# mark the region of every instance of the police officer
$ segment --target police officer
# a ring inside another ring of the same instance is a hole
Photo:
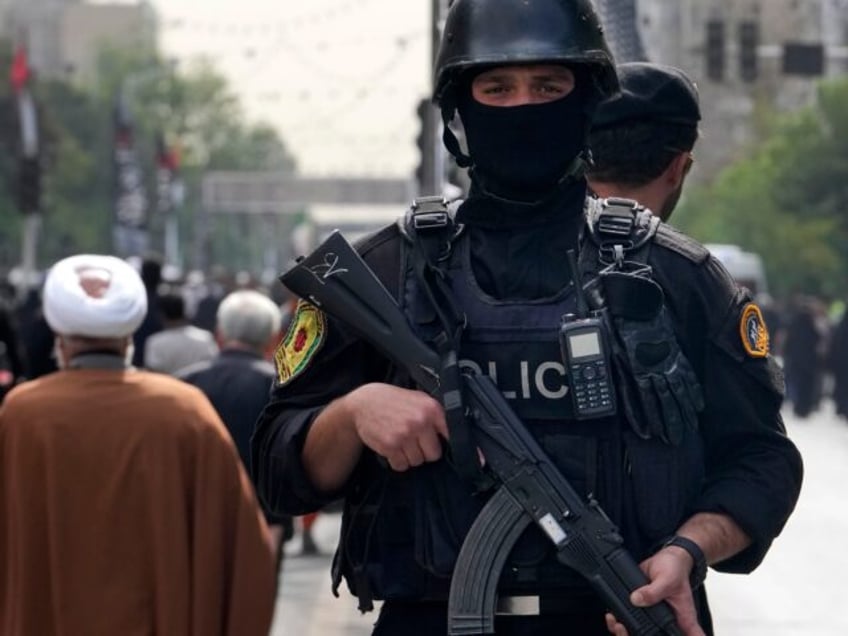
[[[616,72],[589,0],[455,0],[449,13],[435,71],[435,97],[446,123],[445,146],[470,173],[472,188],[451,222],[440,223],[419,204],[405,220],[362,241],[357,247],[424,339],[442,343],[456,313],[458,355],[464,365],[490,374],[527,427],[578,492],[595,494],[652,582],[631,597],[637,606],[668,600],[687,636],[711,632],[703,581],[708,563],[723,571],[746,572],[757,566],[790,514],[799,492],[802,468],[799,454],[786,436],[780,417],[781,387],[757,310],[702,246],[631,209],[618,217],[624,232],[608,236],[585,218],[588,123],[597,104],[617,91]],[[342,325],[302,301],[276,354],[278,378],[253,437],[253,466],[260,498],[282,513],[304,514],[342,496],[345,501],[341,538],[333,569],[335,587],[344,579],[364,611],[384,600],[374,634],[445,634],[451,573],[465,534],[483,503],[466,485],[443,450],[449,433],[442,404],[415,388],[408,375]],[[644,329],[623,310],[615,318],[622,409],[597,419],[577,419],[558,339],[561,316],[575,312],[576,298],[566,252],[578,249],[585,279],[604,282],[597,297],[616,301],[615,289],[629,290],[634,277],[625,264],[640,261],[653,275],[636,283],[661,289]],[[512,550],[498,586],[497,634],[625,633],[582,578],[555,560],[547,538],[531,526]],[[446,303],[432,303],[431,279],[440,280]],[[452,126],[462,124],[464,146]],[[644,387],[644,391],[624,391],[623,384]]]
[[[634,199],[667,221],[680,198],[684,181],[693,163],[692,151],[698,138],[698,124],[701,119],[698,93],[695,84],[682,70],[670,66],[641,62],[620,64],[617,69],[621,89],[619,93],[601,104],[594,115],[590,139],[593,161],[587,175],[590,188],[600,197],[623,197]]]

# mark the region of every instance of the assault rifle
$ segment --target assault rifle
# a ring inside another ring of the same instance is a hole
[[[627,550],[616,527],[591,496],[585,502],[552,463],[488,376],[468,371],[462,374],[462,397],[474,442],[485,459],[484,469],[492,475],[498,487],[479,514],[465,538],[452,577],[449,601],[448,633],[452,636],[471,634],[493,634],[498,581],[507,556],[522,533],[531,523],[536,523],[555,546],[558,561],[582,574],[632,636],[680,635],[672,610],[665,602],[643,609],[630,604],[629,594],[649,581]],[[441,399],[439,370],[442,366],[439,355],[415,334],[396,302],[352,246],[337,230],[308,257],[303,257],[279,278],[291,291],[341,321],[407,371],[421,389]]]

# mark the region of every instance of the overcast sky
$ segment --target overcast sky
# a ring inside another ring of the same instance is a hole
[[[160,41],[165,53],[185,60],[206,55],[231,81],[250,119],[273,124],[297,158],[302,174],[406,176],[413,170],[418,157],[414,142],[418,126],[415,110],[418,101],[429,92],[429,40],[430,0],[153,0],[160,18]]]

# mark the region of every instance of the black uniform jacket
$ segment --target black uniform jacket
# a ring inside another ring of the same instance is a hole
[[[752,539],[751,547],[715,567],[720,571],[748,572],[758,565],[791,512],[799,495],[803,467],[798,451],[786,435],[780,412],[783,387],[782,375],[772,357],[752,357],[745,347],[741,330],[742,314],[750,299],[700,244],[662,224],[649,254],[655,280],[663,287],[682,349],[692,363],[703,387],[706,407],[700,416],[700,433],[703,439],[705,475],[700,492],[689,501],[683,518],[700,511],[729,514]],[[295,376],[277,384],[256,428],[252,442],[253,466],[259,495],[270,507],[293,515],[319,509],[329,501],[362,490],[375,464],[370,453],[365,453],[360,468],[341,492],[321,493],[312,488],[301,464],[301,451],[312,420],[332,400],[367,382],[395,380],[397,375],[390,362],[335,321],[328,319],[326,334],[312,360]],[[535,298],[563,287],[570,278],[564,252],[575,245],[583,220],[546,215],[516,223],[477,206],[472,198],[459,209],[458,220],[466,224],[475,276],[485,292],[500,298]],[[390,226],[360,244],[360,252],[396,298],[400,285],[399,246],[404,239],[396,226]]]
[[[193,365],[181,371],[179,378],[199,388],[207,396],[228,429],[246,469],[250,469],[250,439],[256,419],[266,403],[275,373],[273,365],[256,354],[248,351],[236,349],[224,349],[212,360]],[[287,517],[278,515],[263,506],[267,521],[272,524],[288,523]]]

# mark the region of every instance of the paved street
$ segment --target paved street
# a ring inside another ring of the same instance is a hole
[[[762,566],[749,576],[720,575],[711,571],[708,581],[718,636],[843,636],[848,634],[848,614],[845,610],[848,602],[848,512],[846,489],[848,485],[848,424],[834,416],[831,403],[827,403],[823,409],[806,420],[798,420],[786,414],[787,429],[804,456],[805,478],[800,500],[782,535],[778,537]]]
[[[370,634],[377,611],[363,616],[356,608],[356,599],[349,594],[345,588],[340,588],[340,598],[336,599],[331,593],[330,572],[332,554],[338,538],[340,514],[321,514],[313,527],[313,535],[322,551],[321,556],[299,556],[300,542],[298,536],[288,544],[282,571],[282,583],[275,620],[271,636],[364,636]]]
[[[844,488],[848,486],[848,423],[835,419],[830,403],[807,420],[798,420],[787,413],[787,428],[804,455],[806,472],[803,492],[797,509],[783,533],[775,542],[763,565],[750,576],[722,575],[711,571],[707,580],[718,636],[844,636],[848,631],[848,512]],[[282,587],[272,636],[366,636],[377,613],[360,617],[354,599],[342,588],[339,600],[331,595],[329,581],[330,555],[338,533],[338,515],[324,515],[315,524],[316,536],[327,555],[319,557],[298,556],[297,539],[293,540],[284,566]]]

